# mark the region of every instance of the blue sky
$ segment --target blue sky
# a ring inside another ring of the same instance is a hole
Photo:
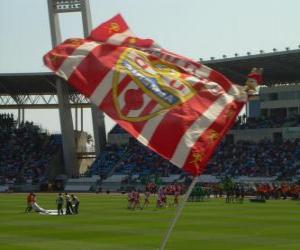
[[[202,58],[207,59],[211,57],[219,58],[224,54],[230,57],[237,53],[244,56],[248,50],[254,54],[262,49],[267,52],[275,48],[282,51],[286,47],[297,48],[300,43],[300,17],[299,13],[300,7],[300,0],[254,0],[250,1],[234,0],[212,0],[208,1],[198,0],[153,0],[149,1],[143,0],[90,0],[93,25],[94,27],[116,14],[121,13],[137,36],[153,38],[158,43],[164,47],[177,53],[196,59]],[[48,71],[42,64],[42,57],[51,47],[48,19],[47,0],[0,0],[0,73]],[[79,14],[65,14],[60,18],[63,38],[76,37],[82,37],[81,20]],[[52,131],[59,131],[58,115],[56,111],[42,112],[38,111],[26,111],[26,118],[37,122]],[[90,131],[91,127],[88,112],[85,112],[85,128]],[[49,115],[53,118],[49,123]],[[112,126],[110,121],[107,126]]]

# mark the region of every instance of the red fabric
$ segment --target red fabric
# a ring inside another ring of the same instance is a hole
[[[93,30],[89,38],[80,40],[74,52],[74,44],[70,44],[66,41],[47,53],[44,59],[45,64],[57,74],[64,78],[80,92],[87,96],[102,110],[139,141],[187,172],[195,176],[200,174],[205,168],[215,149],[220,141],[233,124],[238,114],[247,100],[246,92],[232,83],[222,74],[192,60],[160,48],[150,39],[142,39],[129,36],[120,36],[113,44],[104,42],[117,32],[108,31],[111,23],[117,23],[119,28],[113,30],[121,33],[129,29],[123,18],[119,15]],[[49,59],[54,53],[58,54],[62,60],[59,64],[55,61]],[[103,42],[90,45],[92,40]]]
[[[30,193],[27,197],[27,203],[33,202],[32,201],[32,195]]]
[[[120,14],[118,14],[109,20],[103,23],[96,28],[92,30],[92,31],[89,37],[88,38],[92,40],[101,42],[105,42],[112,36],[117,33],[122,33],[128,30],[129,29],[126,22],[124,20]]]

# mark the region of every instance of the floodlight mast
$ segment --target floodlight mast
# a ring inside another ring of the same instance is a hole
[[[61,79],[57,78],[56,82],[60,121],[63,144],[63,153],[67,177],[77,176],[79,170],[76,158],[76,153],[75,136],[72,118],[71,108],[69,102],[69,94],[68,87]],[[52,48],[62,42],[59,20],[59,14],[73,12],[81,12],[84,36],[88,36],[92,28],[90,8],[89,5],[89,0],[48,0],[48,7],[50,28],[52,44]],[[103,149],[106,143],[106,138],[104,118],[103,113],[98,110],[96,106],[92,106],[92,115],[96,155]]]
[[[53,8],[56,13],[71,12],[76,12],[81,11],[81,1],[79,0],[52,0],[53,4]]]

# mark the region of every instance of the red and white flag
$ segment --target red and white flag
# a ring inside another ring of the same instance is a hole
[[[194,61],[161,48],[152,39],[141,39],[134,36],[121,16],[119,14],[92,31],[90,36],[85,39],[69,39],[56,47],[44,56],[44,63],[58,75],[68,81],[73,87],[86,96],[103,111],[139,141],[187,172],[193,175],[199,175],[205,168],[219,142],[233,124],[237,116],[248,98],[246,91],[240,86],[234,84],[224,76],[211,68]]]

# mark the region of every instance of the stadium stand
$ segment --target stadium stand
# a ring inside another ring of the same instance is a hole
[[[297,163],[300,156],[300,140],[297,139],[293,141],[288,140],[281,143],[275,143],[269,140],[262,140],[257,143],[249,141],[239,141],[233,144],[224,142],[221,143],[217,151],[208,166],[206,173],[210,174],[234,176],[250,176],[254,177],[261,176],[269,177],[274,176],[283,179],[291,177],[298,173],[299,168]]]
[[[109,144],[108,143],[103,151],[94,162],[87,171],[85,175],[88,176],[98,175],[102,178],[106,178],[109,174],[109,173],[112,169],[112,166],[115,166],[124,154],[127,148],[123,145]]]
[[[215,176],[229,176],[238,178],[241,181],[247,181],[249,177],[254,179],[260,182],[262,177],[269,180],[285,180],[300,174],[299,168],[300,150],[300,139],[290,140],[275,143],[268,139],[264,139],[257,142],[246,140],[242,140],[235,142],[227,142],[224,140],[220,145],[213,158],[210,162],[207,169],[201,177],[201,181],[206,182],[216,182]],[[147,148],[139,143],[130,141],[127,146],[121,145],[108,145],[106,151],[102,152],[90,169],[90,175],[101,175],[104,171],[109,178],[103,181],[103,183],[110,183],[125,182],[132,183],[136,182],[143,183],[147,183],[150,181],[161,181],[165,183],[181,181],[183,175],[182,171]],[[112,134],[115,130],[119,134],[127,133],[119,128],[111,130]],[[114,175],[108,175],[109,171]],[[115,171],[111,171],[113,167]]]
[[[22,183],[31,183],[33,184],[42,182],[46,177],[46,172],[52,158],[61,148],[61,140],[59,135],[49,135],[41,130],[39,127],[30,122],[23,123],[17,126],[12,114],[1,114],[0,119],[0,179],[3,184]]]
[[[116,176],[126,176],[131,180],[137,180],[145,183],[149,181],[156,176],[163,177],[169,177],[170,174],[176,174],[178,177],[181,173],[181,170],[180,170],[170,163],[149,149],[139,143],[135,141],[132,141],[127,145],[108,144],[106,148],[99,156],[87,173],[88,176],[97,175],[101,176],[103,179],[107,176],[110,181],[110,172],[114,174],[115,178],[119,178]]]

